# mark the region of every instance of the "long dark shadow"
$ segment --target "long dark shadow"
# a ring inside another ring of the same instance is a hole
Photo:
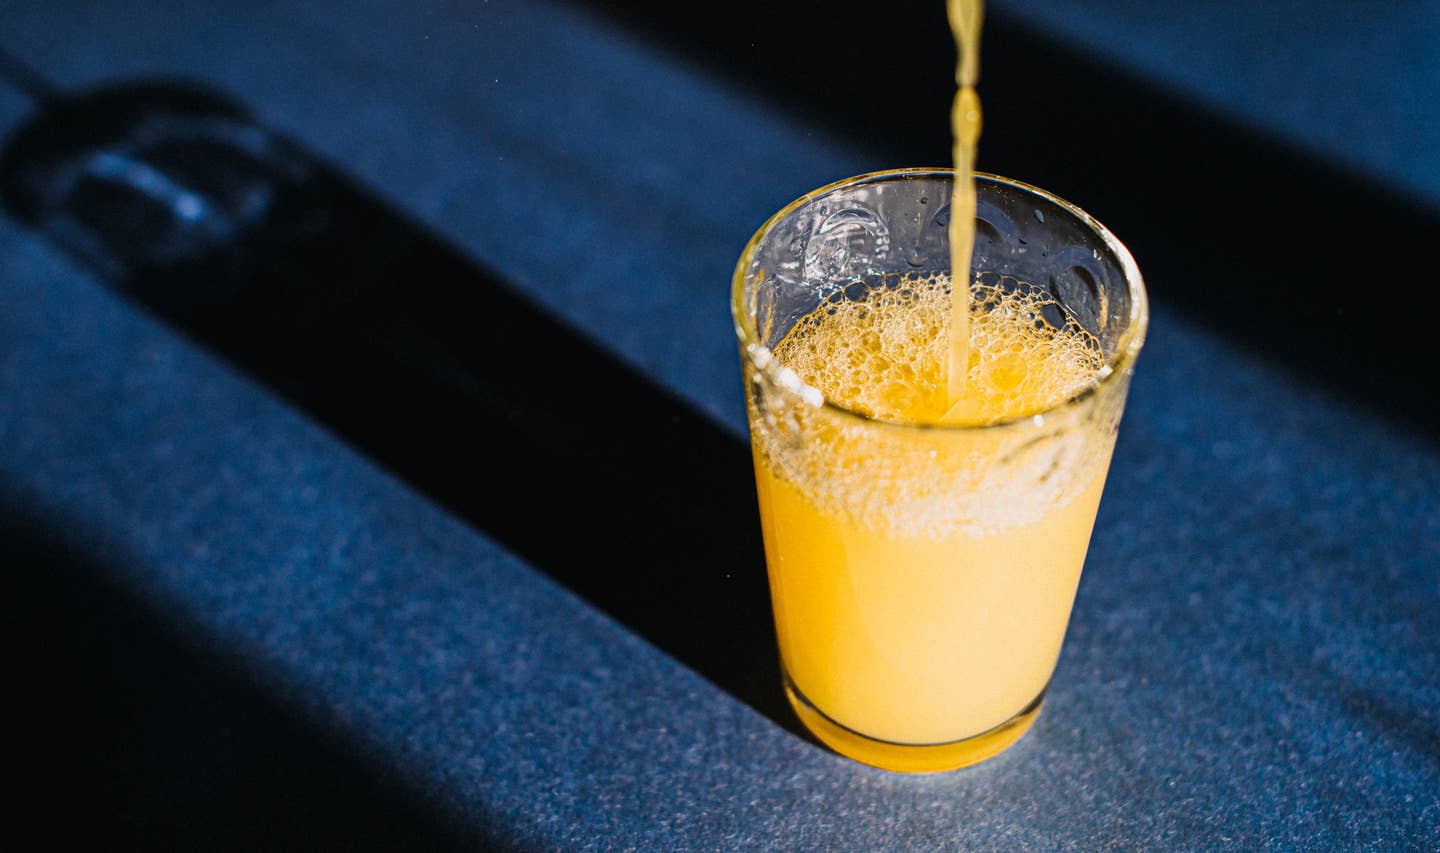
[[[0,191],[10,212],[85,261],[116,289],[273,387],[364,452],[669,654],[787,729],[799,733],[781,693],[748,448],[741,441],[521,297],[502,281],[300,148],[252,122],[240,107],[209,92],[159,83],[122,87],[54,101],[14,134],[0,156]]]
[[[1052,44],[1028,30],[1006,26],[996,33],[1009,47],[992,52],[992,99],[1023,103],[1026,92],[1045,91],[1045,109],[997,123],[989,140],[998,164],[1081,202],[1122,236],[1139,260],[1155,303],[1177,307],[1256,353],[1283,362],[1304,382],[1334,388],[1427,440],[1440,441],[1440,413],[1419,390],[1433,385],[1434,359],[1427,329],[1440,313],[1440,290],[1425,283],[1440,236],[1440,210],[1403,197],[1353,171],[1332,167],[1287,145],[1221,119],[1166,92]]]
[[[1156,305],[1177,307],[1251,350],[1289,364],[1306,381],[1333,387],[1432,440],[1440,440],[1440,412],[1420,390],[1433,384],[1433,347],[1427,330],[1440,315],[1440,289],[1431,285],[1434,249],[1440,242],[1440,209],[1415,200],[1201,108],[1178,93],[1118,69],[1104,57],[1064,46],[1060,38],[988,11],[981,60],[985,125],[979,148],[979,168],[1040,185],[1084,207],[1111,228],[1135,253]],[[954,50],[940,2],[899,0],[884,4],[817,4],[803,0],[733,0],[720,15],[695,15],[687,6],[645,0],[574,1],[598,9],[796,113],[871,147],[878,168],[946,164],[950,159],[948,109],[953,93]],[[1245,80],[1221,79],[1216,88],[1244,86]]]
[[[0,629],[12,659],[13,690],[6,703],[16,737],[8,765],[22,792],[12,806],[11,831],[44,839],[50,849],[282,850],[518,850],[502,835],[486,837],[480,825],[461,829],[372,757],[358,755],[298,712],[279,703],[236,663],[189,641],[164,615],[107,579],[107,570],[37,518],[0,514],[0,586],[8,609]]]

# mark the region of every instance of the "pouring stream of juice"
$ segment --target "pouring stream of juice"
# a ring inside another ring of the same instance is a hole
[[[954,175],[948,231],[951,256],[951,302],[947,376],[948,410],[943,420],[962,417],[970,347],[970,271],[973,248],[976,199],[973,171],[981,120],[980,102],[975,89],[979,71],[979,40],[982,17],[982,0],[947,0],[948,18],[957,48],[956,84],[957,90],[951,113]]]

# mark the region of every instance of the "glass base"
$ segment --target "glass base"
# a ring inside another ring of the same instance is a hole
[[[971,737],[947,743],[918,745],[890,742],[865,736],[834,721],[809,702],[786,673],[784,679],[786,695],[800,720],[818,739],[842,755],[865,764],[891,771],[913,773],[941,772],[973,765],[997,755],[1013,744],[1029,730],[1043,706],[1044,690],[1023,709],[1010,719],[991,729]]]

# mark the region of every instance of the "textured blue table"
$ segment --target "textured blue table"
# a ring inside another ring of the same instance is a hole
[[[163,614],[168,628],[244,669],[258,686],[431,802],[456,828],[491,845],[547,849],[1432,849],[1440,843],[1440,462],[1435,443],[1209,331],[1167,306],[1163,282],[1151,281],[1154,312],[1065,649],[1041,721],[1015,749],[971,771],[912,779],[856,766],[798,738],[657,650],[377,467],[253,382],[130,305],[16,222],[0,218],[0,516],[44,527],[89,555],[106,582]],[[742,439],[744,424],[725,288],[737,250],[763,217],[805,189],[885,165],[594,17],[546,4],[273,4],[255,6],[239,23],[188,3],[0,6],[0,45],[69,89],[122,76],[177,74],[234,92],[273,125],[326,157]],[[0,124],[13,127],[30,105],[0,85]]]
[[[1000,0],[992,5],[1054,35],[1058,39],[1102,54],[1108,62],[1166,87],[1174,96],[1293,145],[1338,166],[1384,182],[1395,191],[1440,205],[1440,86],[1440,14],[1429,0],[1403,0],[1382,4],[1319,4],[1297,0],[1221,0],[1202,4],[1075,0]]]

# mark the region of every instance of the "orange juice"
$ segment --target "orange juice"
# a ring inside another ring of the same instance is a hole
[[[970,764],[1004,748],[1030,725],[1057,660],[1099,501],[1114,436],[1108,419],[1056,418],[1054,427],[1036,432],[1037,413],[1052,411],[1094,380],[1103,363],[1098,344],[1041,289],[997,276],[981,277],[971,289],[969,350],[964,399],[950,400],[948,326],[952,300],[947,274],[894,276],[857,298],[831,300],[795,325],[774,350],[775,359],[845,412],[772,395],[762,406],[752,400],[752,435],[762,525],[782,661],[792,702],[809,728],[843,754],[890,769],[935,770]]]
[[[983,8],[982,0],[947,0],[947,15],[956,47],[957,59],[955,77],[957,88],[951,111],[952,139],[952,158],[955,175],[951,191],[951,212],[948,227],[952,277],[964,282],[969,276],[974,245],[974,218],[977,206],[974,170],[982,114],[976,86],[979,75],[979,47]],[[948,396],[953,403],[963,399],[969,343],[969,317],[968,290],[962,287],[953,289],[950,309],[949,350],[946,369]]]

